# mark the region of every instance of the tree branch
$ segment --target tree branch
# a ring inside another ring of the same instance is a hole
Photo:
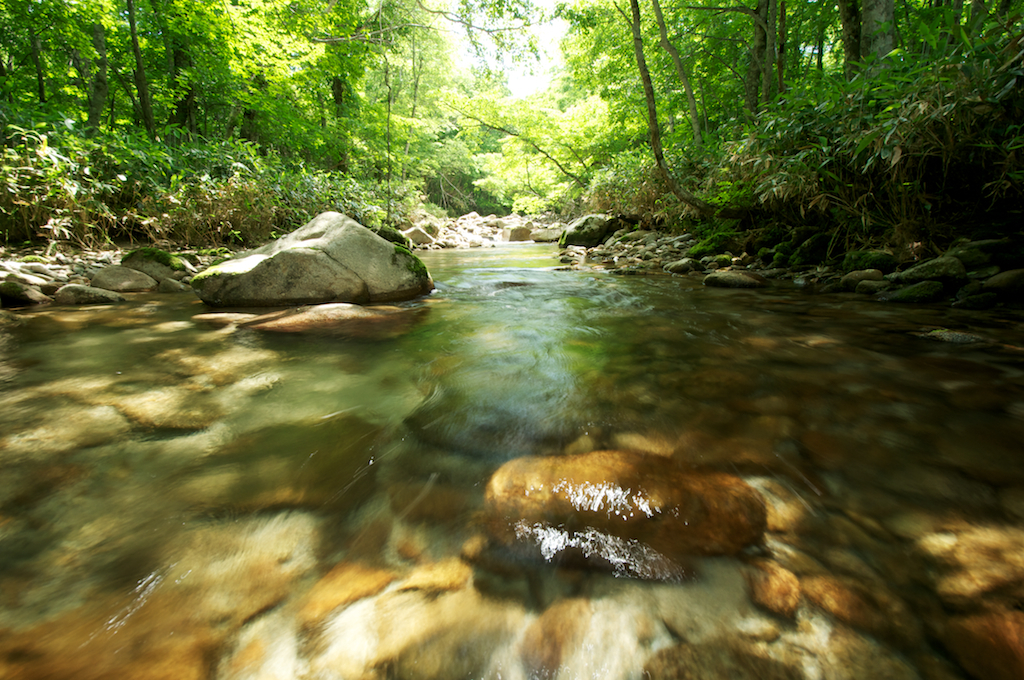
[[[577,175],[573,173],[566,168],[556,159],[532,140],[513,130],[497,125],[492,124],[474,115],[461,110],[455,107],[450,104],[446,104],[449,108],[466,117],[479,123],[485,127],[519,139],[553,163],[563,175],[571,179],[582,188],[586,189],[586,182]]]

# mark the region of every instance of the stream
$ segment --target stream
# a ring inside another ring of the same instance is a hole
[[[495,248],[423,252],[438,289],[428,298],[408,303],[406,321],[362,337],[289,335],[207,326],[191,320],[206,309],[192,294],[141,294],[113,306],[41,308],[18,312],[27,322],[0,335],[0,678],[164,678],[177,680],[454,678],[523,679],[755,678],[816,680],[1014,678],[1024,659],[1024,311],[999,308],[985,312],[879,303],[856,295],[814,295],[781,282],[762,290],[711,289],[695,278],[563,270],[553,246],[509,244]],[[482,518],[487,480],[504,463],[526,456],[576,455],[599,450],[627,451],[739,477],[764,497],[768,521],[764,543],[734,556],[695,556],[652,578],[630,552],[616,568],[495,547]]]

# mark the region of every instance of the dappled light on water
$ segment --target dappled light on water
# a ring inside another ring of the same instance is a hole
[[[709,289],[686,277],[629,277],[558,269],[552,246],[511,246],[425,254],[438,290],[409,306],[408,320],[378,336],[281,334],[206,325],[191,318],[206,309],[188,295],[138,299],[112,307],[34,309],[0,346],[0,678],[152,678],[639,678],[981,678],[987,662],[1010,668],[1024,627],[1018,601],[1024,582],[1024,355],[1020,312],[898,307],[783,288],[748,291]],[[961,344],[954,330],[982,339]]]

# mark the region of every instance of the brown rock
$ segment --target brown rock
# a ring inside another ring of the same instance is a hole
[[[878,583],[869,587],[853,579],[828,575],[822,575],[804,578],[802,584],[805,595],[809,600],[851,627],[864,631],[880,639],[890,641],[902,647],[912,647],[920,643],[923,638],[919,622],[902,601]]]
[[[455,522],[464,517],[468,511],[472,509],[475,499],[462,488],[447,484],[440,484],[429,480],[425,482],[402,482],[391,485],[388,489],[390,505],[396,516],[404,520],[415,522],[448,523]]]
[[[343,606],[378,593],[397,578],[393,572],[368,567],[358,563],[339,563],[321,578],[306,595],[298,615],[298,619],[303,627],[312,627],[320,623],[327,614]]]
[[[993,610],[969,616],[954,618],[948,622],[943,639],[944,644],[960,664],[977,680],[1019,680],[1024,677],[1024,612],[1013,610]]]
[[[977,524],[964,522],[949,522],[944,529],[926,534],[916,541],[917,550],[929,559],[934,577],[934,589],[946,605],[958,608],[971,608],[982,597],[997,593],[1024,592],[1024,529],[1015,526],[992,523]]]
[[[110,403],[139,424],[148,427],[164,429],[199,430],[207,427],[224,415],[224,408],[208,394],[195,392],[178,387],[165,387],[131,395],[113,396],[98,395],[92,400],[103,403]]]
[[[485,494],[485,510],[489,531],[507,545],[535,542],[547,560],[563,551],[582,552],[589,558],[595,555],[634,575],[660,578],[665,558],[671,562],[693,555],[729,555],[761,540],[766,526],[766,511],[762,496],[738,477],[723,473],[694,473],[663,457],[613,451],[601,451],[566,457],[522,457],[505,464],[492,475]]]
[[[795,575],[772,560],[756,560],[743,574],[750,590],[751,599],[754,603],[775,614],[793,619],[800,602],[801,592],[800,582]]]
[[[648,660],[644,667],[643,677],[652,680],[801,680],[805,677],[798,666],[792,666],[758,654],[754,648],[745,648],[734,641],[712,641],[704,644],[681,644],[661,650]]]
[[[457,590],[466,586],[472,577],[472,569],[468,564],[457,558],[450,558],[438,562],[427,564],[417,567],[399,587],[398,590],[419,590],[435,592]]]
[[[124,602],[117,598],[91,602],[89,606],[69,612],[46,623],[18,634],[4,633],[0,638],[0,677],[21,680],[50,680],[61,678],[80,680],[107,680],[111,678],[129,678],[133,680],[206,680],[209,676],[211,660],[226,635],[212,629],[208,623],[191,618],[189,604],[172,597],[157,595],[147,600],[123,622],[129,625],[117,625],[120,617],[125,617]]]
[[[541,680],[547,680],[556,676],[566,653],[579,645],[593,610],[586,599],[573,598],[558,601],[547,609],[526,631],[523,638],[521,655],[529,676]]]

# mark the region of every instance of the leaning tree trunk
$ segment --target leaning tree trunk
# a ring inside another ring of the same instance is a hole
[[[662,146],[653,86],[644,55],[641,31],[641,21],[638,0],[630,0],[632,16],[631,25],[637,66],[642,82],[647,107],[649,139],[659,174],[669,189],[681,202],[694,208],[704,215],[713,215],[714,211],[708,204],[681,188],[670,174],[665,160]]]
[[[676,69],[677,75],[684,89],[688,103],[690,120],[693,133],[694,145],[698,148],[703,147],[700,120],[694,92],[678,51],[668,38],[667,29],[659,0],[651,0],[659,29],[660,41],[661,46],[670,56]]]

